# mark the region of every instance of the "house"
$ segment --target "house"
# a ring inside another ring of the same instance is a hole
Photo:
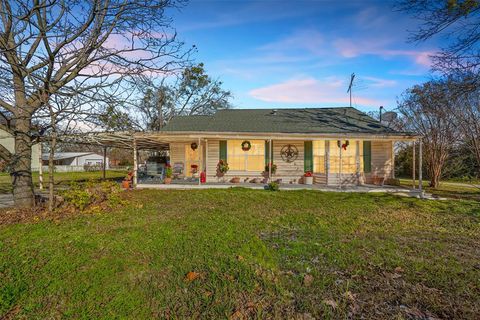
[[[346,184],[353,185],[383,181],[394,178],[394,141],[415,141],[418,137],[410,133],[397,131],[384,125],[354,107],[341,108],[275,109],[231,109],[219,111],[213,115],[180,116],[173,118],[161,132],[138,135],[135,139],[149,138],[168,143],[171,166],[184,167],[184,176],[191,177],[196,170],[190,170],[195,166],[206,173],[206,182],[227,182],[236,177],[242,181],[251,181],[269,175],[272,180],[278,180],[284,183],[301,183],[305,172],[312,172],[315,184],[333,185]],[[217,172],[217,166],[220,160],[227,161],[230,170],[223,176]],[[276,172],[272,173],[267,165],[271,160],[276,167]]]
[[[14,138],[12,134],[2,129],[0,129],[0,144],[6,148],[9,152],[13,153],[15,149],[15,143]],[[40,147],[41,149],[40,144],[34,144],[33,146],[32,144],[31,166],[32,171],[38,171],[40,166],[40,154],[41,152]]]
[[[87,168],[98,169],[102,169],[104,161],[104,156],[91,152],[58,152],[54,154],[54,163],[56,171],[84,171],[89,169]],[[45,152],[42,156],[42,160],[43,166],[48,166],[49,162],[49,154]],[[110,168],[109,167],[109,161],[107,156],[106,161],[106,169]]]

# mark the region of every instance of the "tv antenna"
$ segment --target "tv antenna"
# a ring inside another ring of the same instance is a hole
[[[353,82],[355,77],[355,73],[352,73],[351,76],[350,81],[347,92],[348,93],[350,94],[350,107],[352,107],[352,92]]]

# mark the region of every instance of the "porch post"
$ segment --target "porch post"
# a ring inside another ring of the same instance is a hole
[[[416,145],[415,141],[413,141],[412,146],[412,182],[412,188],[415,189],[416,187],[416,180],[415,173],[416,165]]]
[[[208,177],[207,173],[208,175],[207,169],[208,171],[208,141],[207,139],[203,140],[205,141],[205,167],[204,165],[205,169],[205,173],[206,183],[208,179],[207,177]]]
[[[395,177],[395,162],[394,145],[395,141],[390,142],[392,143],[391,154],[392,163],[391,170],[391,178],[394,179]]]
[[[136,187],[138,182],[137,177],[138,164],[137,163],[137,145],[135,137],[133,140],[133,187]]]
[[[357,185],[361,184],[360,183],[360,142],[358,139],[356,142],[356,152],[355,156],[356,160],[356,169]]]
[[[419,190],[422,198],[423,196],[423,190],[422,192],[423,187],[423,183],[422,178],[423,180],[422,171],[422,141],[423,140],[419,139],[419,162],[418,166],[419,182]]]
[[[104,146],[103,151],[103,165],[102,176],[104,181],[106,178],[106,165],[107,167],[106,158],[107,148],[108,147]]]
[[[272,172],[271,172],[273,161],[272,157],[273,151],[272,153],[273,148],[272,144],[272,140],[270,137],[269,142],[269,151],[268,149],[269,155],[268,172],[268,178],[269,182],[271,182],[271,178]]]
[[[203,149],[201,153],[200,150],[202,149],[201,147],[201,139],[199,136],[198,141],[198,146],[199,150],[198,155],[199,153],[199,162],[203,162],[201,161],[203,154]],[[199,187],[201,185],[200,172],[198,172],[198,183]],[[199,166],[198,168],[201,170],[203,169]]]
[[[42,158],[42,144],[43,143],[39,142],[39,189],[42,190],[43,190],[43,170],[42,165],[43,167]]]
[[[341,189],[342,185],[342,142],[343,141],[339,140],[340,141],[339,154],[339,186]]]
[[[330,165],[330,142],[329,140],[325,140],[325,166],[326,182],[327,186],[329,183],[328,179],[329,181]]]

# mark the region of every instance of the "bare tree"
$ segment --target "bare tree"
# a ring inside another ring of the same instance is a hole
[[[406,12],[421,23],[418,29],[412,32],[410,40],[417,42],[427,41],[437,35],[443,36],[447,38],[445,43],[449,43],[438,53],[433,55],[434,64],[434,68],[445,72],[448,74],[458,74],[471,73],[477,75],[471,79],[475,81],[476,86],[480,85],[478,76],[480,71],[480,30],[479,26],[480,22],[480,0],[398,0],[396,7],[399,11]]]
[[[229,108],[232,96],[231,92],[222,88],[223,83],[218,80],[212,79],[205,71],[203,63],[185,68],[172,84],[171,77],[162,78],[159,83],[155,83],[155,79],[151,79],[142,85],[144,94],[140,101],[136,106],[136,111],[138,111],[137,126],[146,130],[159,130],[175,116],[180,115],[207,115],[212,114],[221,109]]]
[[[171,27],[171,22],[164,11],[184,2],[180,0],[145,1],[141,0],[94,0],[88,1],[66,0],[0,0],[0,112],[4,118],[9,119],[14,126],[3,126],[15,136],[15,151],[12,155],[4,148],[0,147],[0,156],[10,164],[15,206],[29,207],[34,204],[31,170],[31,145],[38,135],[32,123],[36,113],[47,106],[53,95],[64,96],[79,95],[93,103],[107,101],[111,98],[125,96],[129,92],[125,86],[130,77],[141,75],[159,75],[174,69],[178,61],[182,61],[188,52],[182,51],[182,44],[176,40],[176,34]]]
[[[462,133],[461,137],[475,158],[477,163],[477,167],[480,168],[480,90],[476,90],[472,91],[464,92],[455,95],[454,99],[455,103],[455,107],[451,111],[454,116],[455,122]],[[477,176],[480,176],[480,172],[477,172]]]
[[[455,144],[457,138],[458,132],[454,119],[453,113],[451,112],[454,102],[451,96],[450,88],[447,82],[443,81],[431,81],[421,85],[415,86],[404,93],[398,107],[398,111],[402,115],[405,125],[405,129],[421,134],[424,145],[424,156],[427,172],[430,179],[430,186],[434,188],[438,187],[444,165],[449,155]]]

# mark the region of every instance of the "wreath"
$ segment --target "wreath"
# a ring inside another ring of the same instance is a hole
[[[196,150],[198,148],[198,144],[196,142],[192,142],[194,143],[191,143],[191,148],[192,150]]]
[[[341,140],[337,140],[337,145],[340,149],[340,147],[344,149],[346,152],[348,145],[349,147],[349,140],[346,140],[345,143],[341,144]]]
[[[241,145],[242,150],[245,151],[249,151],[251,149],[251,145],[250,141],[243,141]]]

